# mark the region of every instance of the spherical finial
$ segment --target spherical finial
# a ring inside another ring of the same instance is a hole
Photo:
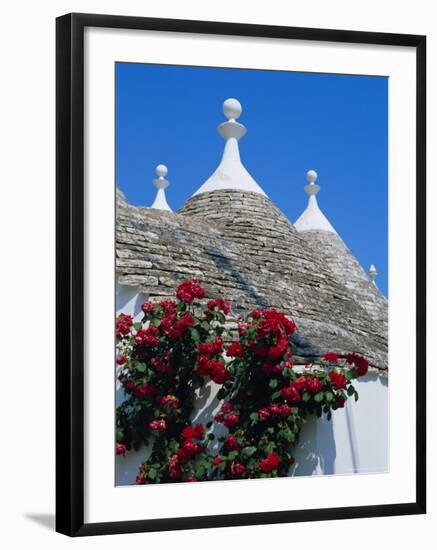
[[[237,99],[232,98],[228,98],[223,104],[223,111],[226,118],[231,119],[238,119],[242,112],[242,107],[240,103]]]
[[[159,177],[164,177],[167,175],[168,171],[167,167],[165,165],[161,164],[160,163],[157,167],[156,165],[156,175]]]
[[[312,170],[309,170],[306,175],[306,178],[309,183],[313,183],[318,179],[318,175],[316,171]]]

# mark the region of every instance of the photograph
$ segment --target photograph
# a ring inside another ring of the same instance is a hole
[[[115,65],[115,180],[98,183],[113,186],[115,195],[114,428],[114,475],[116,487],[211,481],[250,483],[252,479],[285,477],[380,474],[389,472],[389,361],[388,116],[389,80],[387,76],[155,64],[117,61]]]

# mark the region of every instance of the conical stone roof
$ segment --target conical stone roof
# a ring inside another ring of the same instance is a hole
[[[373,319],[379,322],[384,331],[388,331],[388,302],[351,252],[320,209],[316,200],[316,196],[321,187],[315,184],[317,173],[311,169],[306,176],[310,184],[304,187],[309,196],[308,206],[294,225],[310,246],[314,256],[319,258],[336,279],[343,284],[358,303],[367,310]]]

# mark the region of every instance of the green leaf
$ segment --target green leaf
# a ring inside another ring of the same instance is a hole
[[[200,336],[199,332],[196,328],[192,328],[190,329],[191,335],[191,337],[194,343],[195,342],[197,345],[200,341]]]
[[[355,397],[355,402],[358,401],[359,397],[359,396],[358,392],[355,392],[354,399]]]
[[[281,391],[277,391],[273,393],[272,394],[271,398],[273,402],[275,400],[278,399],[281,395]]]
[[[235,459],[238,455],[238,451],[232,451],[228,454],[227,458],[232,461],[232,460],[236,460]]]
[[[147,369],[147,367],[145,363],[136,362],[135,364],[135,368],[138,372],[142,373],[145,373]]]
[[[354,395],[355,391],[352,385],[350,385],[347,389],[347,394],[350,396]]]
[[[207,430],[208,429],[212,426],[213,422],[214,421],[210,421],[208,422],[207,422],[205,426],[206,426]]]
[[[271,379],[269,382],[269,387],[272,389],[276,389],[278,385],[278,380],[276,379]]]
[[[316,402],[320,402],[323,401],[324,395],[324,393],[322,392],[320,392],[314,395],[314,399]]]
[[[249,446],[242,449],[241,453],[244,458],[248,458],[254,454],[256,452],[257,448],[253,446]]]
[[[209,433],[207,437],[209,441],[210,440],[211,441],[215,439],[215,435],[213,433]]]
[[[154,469],[150,469],[148,472],[148,477],[153,480],[155,479],[157,475],[157,471]]]
[[[259,417],[258,413],[256,412],[254,412],[250,414],[249,418],[253,421],[255,422],[258,421]]]
[[[137,323],[133,323],[133,325],[132,325],[134,329],[138,331],[142,326],[142,323],[140,322],[135,322]]]
[[[329,403],[330,402],[334,400],[334,396],[332,392],[330,391],[326,391],[325,394],[326,399]]]
[[[302,395],[302,401],[304,402],[308,402],[310,400],[311,396],[311,395],[308,391],[304,391]]]

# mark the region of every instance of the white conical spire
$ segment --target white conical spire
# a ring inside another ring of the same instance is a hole
[[[171,212],[173,212],[167,202],[165,193],[165,189],[169,186],[170,182],[165,177],[168,172],[167,166],[161,164],[156,167],[156,174],[158,177],[153,180],[153,183],[157,189],[157,193],[154,201],[150,208],[154,209],[165,210]]]
[[[307,207],[295,223],[294,226],[299,231],[308,231],[315,230],[328,231],[337,234],[335,230],[328,220],[319,208],[317,201],[316,196],[320,189],[320,186],[315,183],[318,177],[317,173],[313,169],[307,172],[306,178],[309,183],[304,188],[309,197],[308,203]]]
[[[376,268],[374,264],[371,264],[371,265],[367,273],[371,282],[375,283],[376,285],[375,280],[378,275],[377,269]]]
[[[223,111],[228,121],[223,123],[218,126],[218,132],[226,141],[222,159],[218,167],[215,171],[194,194],[193,196],[201,193],[227,189],[233,189],[256,192],[266,196],[265,193],[248,172],[241,162],[239,153],[238,140],[244,136],[246,132],[246,128],[235,120],[240,116],[243,108],[237,99],[229,98],[223,103]]]

